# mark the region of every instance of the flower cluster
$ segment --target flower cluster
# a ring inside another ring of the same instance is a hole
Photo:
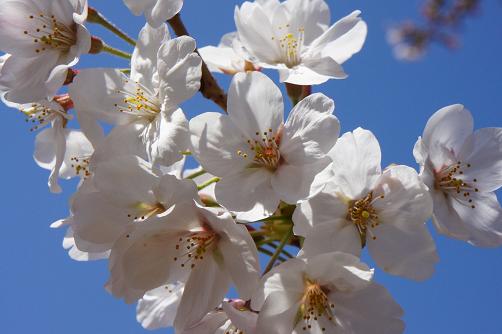
[[[80,178],[70,204],[70,216],[51,225],[67,229],[63,245],[75,261],[108,260],[110,274],[106,291],[128,303],[137,302],[137,320],[146,328],[174,327],[178,334],[214,333],[255,334],[344,333],[403,333],[402,310],[383,286],[374,281],[374,271],[359,259],[366,247],[378,267],[390,274],[418,281],[430,278],[439,259],[426,223],[430,218],[439,233],[480,246],[495,247],[502,244],[502,210],[494,192],[502,186],[502,128],[473,129],[472,115],[460,104],[441,109],[430,118],[413,150],[419,169],[395,164],[382,168],[379,142],[372,132],[361,127],[340,135],[340,121],[334,114],[335,102],[323,93],[312,93],[312,85],[347,77],[341,65],[362,49],[368,28],[357,10],[331,25],[330,11],[324,0],[258,0],[244,3],[235,9],[236,32],[225,35],[220,45],[196,49],[196,40],[186,35],[171,38],[166,20],[176,32],[184,30],[179,17],[182,0],[123,1],[136,16],[144,12],[147,21],[135,42],[82,0],[7,0],[0,7],[0,46],[6,54],[0,58],[0,90],[4,103],[20,110],[39,132],[36,137],[35,161],[50,172],[48,186],[53,193],[62,191],[57,179]],[[215,96],[213,101],[227,100],[223,113],[209,112],[187,119],[180,105],[215,81],[208,70],[233,76],[226,96]],[[107,52],[130,59],[131,69],[98,68],[74,69],[80,55]],[[134,46],[132,54],[111,47],[87,31],[86,23],[100,23]],[[261,69],[277,69],[294,106],[286,118],[282,91]],[[188,155],[201,166],[190,171],[184,167]],[[271,256],[267,264],[260,263],[260,253]],[[237,298],[228,299],[230,287],[235,287]]]

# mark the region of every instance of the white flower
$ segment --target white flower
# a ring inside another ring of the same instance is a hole
[[[352,132],[345,133],[338,141],[331,153],[335,175],[333,179],[319,195],[298,205],[293,216],[295,234],[306,237],[303,250],[308,256],[333,251],[343,251],[359,256],[363,247],[367,246],[372,257],[378,266],[389,273],[417,280],[423,280],[431,276],[438,258],[434,243],[427,229],[425,222],[432,214],[432,202],[426,187],[421,181],[415,170],[406,166],[391,166],[382,172],[380,147],[374,135],[369,131],[359,128]]]
[[[80,116],[104,121],[116,125],[108,137],[97,149],[96,155],[108,158],[112,155],[131,154],[137,155],[154,163],[168,166],[184,158],[180,153],[188,148],[188,122],[178,104],[193,96],[200,88],[201,68],[201,59],[195,52],[195,41],[190,37],[184,36],[170,40],[166,24],[155,30],[147,25],[141,31],[131,62],[131,71],[130,78],[116,69],[89,69],[80,71],[70,88],[70,93]],[[95,131],[90,123],[81,125],[85,133]]]
[[[88,52],[91,45],[91,38],[89,33],[83,25],[87,17],[87,0],[59,0],[47,1],[15,0],[7,1],[3,0],[0,7],[0,48],[11,55],[5,62],[0,72],[0,86],[6,88],[7,92],[5,98],[11,102],[26,103],[52,97],[63,84],[67,75],[67,70],[78,62],[80,55]]]
[[[241,47],[241,44],[236,33],[232,32],[224,35],[221,40],[219,46],[209,46],[203,47],[198,50],[200,55],[207,65],[209,70],[213,72],[229,74],[232,75],[239,72],[258,70],[258,68],[244,58],[244,57],[239,51]]]
[[[176,282],[173,284],[166,284],[147,292],[139,301],[136,309],[137,315],[137,320],[145,329],[156,329],[173,326],[178,306],[184,291],[184,284],[180,282]]]
[[[248,309],[244,300],[225,300],[218,308],[210,312],[196,325],[188,329],[181,332],[180,334],[256,334],[256,325],[258,314]]]
[[[205,113],[194,118],[190,122],[191,139],[194,155],[207,172],[222,178],[215,187],[216,199],[226,208],[238,214],[237,219],[251,221],[261,219],[272,214],[281,200],[291,204],[313,195],[323,188],[325,173],[321,173],[332,162],[326,155],[336,142],[339,132],[339,121],[332,113],[335,107],[333,101],[320,93],[311,95],[297,104],[291,112],[285,125],[283,121],[283,102],[280,90],[269,78],[258,72],[236,73],[230,86],[228,98],[228,116],[216,113]]]
[[[43,100],[35,103],[21,104],[14,103],[4,100],[7,105],[13,108],[19,109],[25,116],[27,122],[34,124],[30,131],[34,131],[45,127],[50,124],[52,126],[44,129],[37,134],[35,141],[35,151],[33,156],[35,161],[40,167],[51,171],[48,182],[49,189],[55,194],[61,192],[61,188],[58,182],[58,178],[68,179],[78,176],[84,177],[88,174],[87,165],[88,159],[94,150],[92,145],[81,130],[66,128],[67,123],[72,117],[66,109],[71,107],[71,101],[67,95],[62,95],[57,97],[52,101]]]
[[[73,215],[71,223],[76,244],[79,249],[86,252],[102,252],[110,250],[123,234],[136,228],[140,222],[145,222],[166,214],[171,207],[181,201],[193,201],[196,195],[195,184],[189,180],[180,180],[169,174],[164,175],[150,164],[138,157],[132,156],[121,156],[109,161],[97,163],[93,168],[93,176],[86,181],[86,187],[81,187],[73,197],[71,207]]]
[[[335,252],[302,259],[291,259],[276,267],[263,278],[261,286],[253,296],[251,302],[252,309],[260,310],[257,327],[257,333],[278,334],[324,333],[357,334],[378,333],[395,334],[404,332],[404,324],[400,319],[403,312],[384,287],[371,282],[373,272],[353,255]]]
[[[434,204],[433,222],[439,232],[455,238],[467,241],[477,246],[494,247],[502,244],[502,209],[494,192],[502,186],[502,128],[484,128],[473,132],[473,121],[471,113],[461,105],[456,104],[446,107],[435,113],[428,121],[422,137],[417,141],[414,150],[414,155],[421,168],[421,177],[428,186],[433,198]]]
[[[268,1],[245,2],[235,10],[235,20],[239,37],[251,63],[261,67],[279,69],[280,81],[300,85],[320,84],[332,78],[342,79],[347,77],[340,65],[362,48],[367,34],[367,27],[364,21],[359,17],[360,11],[355,11],[330,27],[330,9],[323,0],[290,0],[280,3],[276,0]]]
[[[176,204],[171,212],[158,219],[141,224],[133,231],[125,233],[113,247],[110,257],[110,265],[111,277],[106,286],[114,296],[124,298],[126,302],[132,302],[143,296],[147,291],[168,283],[182,282],[186,285],[177,310],[174,324],[178,332],[194,326],[210,311],[220,304],[233,281],[242,299],[249,299],[259,281],[259,267],[257,250],[251,237],[244,226],[236,224],[230,215],[214,209],[199,207],[193,204]]]
[[[144,13],[145,17],[147,21],[152,27],[157,28],[162,25],[165,21],[170,19],[178,13],[179,13],[183,5],[183,0],[124,0],[125,5],[131,10],[133,14],[138,16]]]

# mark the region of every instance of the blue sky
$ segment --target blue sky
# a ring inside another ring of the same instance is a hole
[[[343,131],[349,131],[359,126],[372,130],[380,141],[383,153],[383,164],[397,163],[415,166],[411,151],[429,116],[441,107],[455,103],[462,103],[473,112],[476,127],[502,126],[502,65],[502,25],[500,19],[502,5],[494,1],[483,1],[482,9],[476,18],[468,20],[462,28],[462,47],[455,53],[434,46],[424,59],[416,63],[403,63],[395,60],[385,39],[385,29],[392,23],[417,16],[420,1],[387,0],[384,5],[382,1],[360,0],[328,0],[334,20],[360,8],[370,28],[365,48],[345,65],[348,80],[332,81],[315,89],[333,98]],[[50,223],[69,214],[67,204],[76,182],[65,182],[63,195],[49,194],[46,184],[48,173],[37,167],[32,158],[34,136],[20,113],[1,105],[0,140],[3,144],[0,170],[2,189],[0,196],[1,219],[0,246],[0,319],[3,333],[81,334],[98,333],[144,333],[143,329],[136,323],[134,307],[113,298],[102,288],[108,276],[106,262],[78,263],[71,260],[60,246],[64,231],[48,229]],[[404,309],[408,334],[430,333],[483,334],[502,334],[502,324],[499,318],[502,293],[502,249],[480,249],[434,234],[441,260],[434,276],[422,284],[389,276],[377,270],[376,280],[385,285]],[[187,1],[182,15],[189,30],[201,46],[217,43],[221,35],[234,29],[233,7],[241,1]],[[91,1],[108,17],[133,36],[137,34],[144,20],[132,16],[120,0]],[[114,66],[127,68],[127,62],[106,56],[83,56],[82,67]],[[188,115],[218,110],[216,106],[198,96],[183,106]],[[127,48],[124,43],[99,29],[90,28],[113,46]],[[218,76],[222,86],[227,87],[229,78]],[[272,76],[277,82],[277,75],[272,72]]]

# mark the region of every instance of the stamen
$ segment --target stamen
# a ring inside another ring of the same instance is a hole
[[[175,246],[177,252],[177,256],[173,258],[174,261],[180,263],[181,268],[193,269],[196,265],[198,263],[203,260],[206,253],[211,251],[215,248],[218,238],[217,234],[210,230],[204,230],[206,231],[194,232],[184,236],[181,236]]]
[[[38,103],[34,103],[26,107],[22,107],[19,109],[26,117],[25,121],[32,123],[39,123],[35,125],[29,130],[32,132],[44,127],[49,124],[54,120],[59,117],[61,117],[67,120],[71,119],[71,115],[70,115],[63,111],[50,108],[50,107]]]
[[[384,198],[384,195],[376,196],[371,192],[362,199],[353,201],[349,204],[349,208],[347,214],[346,219],[354,224],[357,229],[360,236],[361,242],[363,248],[365,247],[366,243],[367,234],[369,234],[372,239],[376,240],[377,238],[369,228],[375,228],[379,226],[378,215],[376,211],[373,206],[376,201]]]
[[[434,172],[435,176],[435,182],[434,186],[436,190],[442,191],[445,197],[450,197],[462,205],[475,209],[476,207],[471,196],[471,192],[479,192],[479,189],[474,186],[478,182],[477,178],[470,181],[465,177],[465,172],[473,166],[469,163],[464,163],[460,161],[453,164],[444,166],[440,169]]]
[[[281,137],[281,129],[274,135],[271,128],[262,134],[260,132],[256,132],[256,136],[254,140],[250,139],[247,141],[249,150],[253,153],[252,161],[249,166],[249,168],[259,168],[263,167],[272,171],[276,170],[280,164],[281,160],[281,156],[279,148]],[[238,150],[237,154],[246,160],[249,157],[248,153]]]
[[[33,38],[33,41],[36,45],[35,53],[38,54],[48,49],[57,50],[63,52],[68,52],[72,46],[76,44],[77,37],[75,24],[68,26],[58,21],[54,15],[48,15],[40,12],[38,15],[32,15],[28,16],[28,20],[31,21],[34,28],[33,30],[24,30],[23,34]]]
[[[281,49],[283,53],[283,59],[280,60],[287,66],[291,68],[301,63],[301,55],[304,42],[304,32],[305,32],[303,27],[298,28],[296,33],[288,31],[291,25],[287,24],[286,26],[279,26],[277,30],[283,30],[283,29],[287,31],[283,36],[278,38],[274,35],[271,40],[277,40]]]
[[[142,202],[140,202],[134,206],[134,208],[133,212],[128,214],[128,218],[133,218],[135,222],[139,222],[144,221],[153,216],[157,214],[159,214],[166,211],[166,208],[160,203],[151,204]]]
[[[305,288],[303,297],[298,311],[297,322],[297,326],[299,323],[302,330],[307,331],[311,329],[314,322],[330,323],[334,326],[337,326],[336,320],[333,312],[335,305],[329,301],[327,295],[329,292],[317,282],[309,279],[305,279]],[[324,326],[319,326],[323,332],[327,330]]]
[[[128,80],[126,80],[124,90],[118,90],[115,92],[125,96],[121,104],[117,103],[113,106],[120,112],[139,117],[146,118],[153,121],[161,111],[160,103],[156,95],[140,83]]]
[[[70,159],[71,163],[71,168],[73,168],[74,169],[77,176],[81,176],[82,178],[86,178],[90,176],[91,176],[91,174],[89,168],[90,160],[91,156],[82,156],[80,157],[73,157]]]

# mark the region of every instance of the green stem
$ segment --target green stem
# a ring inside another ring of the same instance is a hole
[[[279,245],[272,256],[264,271],[263,275],[264,275],[270,271],[273,267],[276,261],[282,252],[284,248],[293,234],[293,225],[291,225],[291,226],[287,232],[283,237]]]
[[[103,47],[102,51],[103,51],[116,56],[129,60],[131,59],[132,55],[128,53],[118,49],[112,47],[104,43],[103,42]]]
[[[112,23],[107,19],[100,13],[95,9],[90,7],[88,11],[88,16],[87,21],[93,23],[99,24],[119,37],[134,47],[136,45],[136,41]]]
[[[195,172],[191,174],[184,178],[187,179],[194,179],[198,177],[199,176],[206,174],[206,171],[202,169],[202,170]]]
[[[192,152],[190,151],[181,151],[180,153],[183,155],[187,156],[191,156],[192,154]]]
[[[259,251],[269,256],[273,256],[273,253],[270,251],[262,247],[258,247],[258,251]],[[287,260],[279,256],[278,258],[280,261],[284,262]]]
[[[284,249],[282,249],[281,254],[282,254],[288,257],[289,258],[294,258],[294,256]],[[275,244],[271,242],[268,242],[265,244],[275,249],[277,249],[277,245],[275,245]]]
[[[283,221],[290,221],[292,217],[290,216],[284,216],[280,215],[282,216],[272,216],[262,219],[261,221],[267,222],[268,221],[274,221],[278,220]]]
[[[200,190],[201,190],[205,188],[214,183],[218,182],[221,179],[217,177],[215,177],[203,183],[197,187],[199,191]]]

